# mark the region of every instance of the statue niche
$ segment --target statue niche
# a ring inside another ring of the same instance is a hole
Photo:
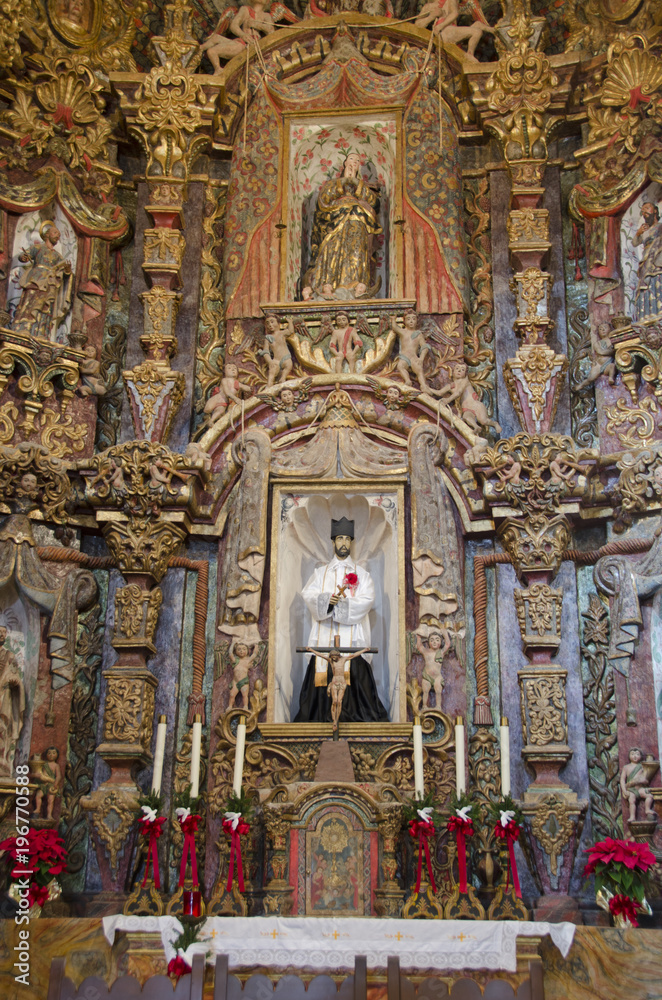
[[[383,236],[384,230],[378,220],[377,210],[380,202],[379,187],[363,179],[360,154],[352,152],[345,158],[340,176],[333,177],[322,184],[317,194],[307,255],[307,241],[303,240],[301,288],[302,299],[355,299],[376,297],[381,287],[381,276],[377,275],[373,249],[374,237]],[[306,229],[306,215],[310,214],[310,203],[303,203],[304,233]]]

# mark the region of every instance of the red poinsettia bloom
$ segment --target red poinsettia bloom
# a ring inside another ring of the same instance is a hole
[[[32,883],[29,888],[27,897],[30,906],[37,905],[43,907],[48,900],[49,896],[49,890],[48,886],[42,886]]]
[[[601,863],[605,865],[616,864],[621,864],[631,870],[638,869],[645,872],[655,863],[655,857],[649,847],[645,844],[611,838],[607,838],[589,848],[589,859],[584,871],[585,876],[595,873],[597,864]]]
[[[17,865],[11,873],[12,878],[17,878],[24,874],[26,868],[31,869],[38,868],[53,875],[59,874],[66,869],[68,854],[63,840],[56,831],[47,829],[37,830],[30,829],[26,837],[13,836],[0,843],[0,851],[6,852]],[[29,858],[27,864],[18,864],[18,855]]]
[[[178,955],[170,961],[167,968],[167,974],[176,978],[177,982],[182,975],[192,972],[191,971],[191,966],[180,956]]]
[[[609,910],[613,916],[622,916],[630,922],[634,926],[638,926],[638,922],[636,918],[636,914],[638,906],[637,902],[624,894],[617,894],[612,897],[609,902]]]

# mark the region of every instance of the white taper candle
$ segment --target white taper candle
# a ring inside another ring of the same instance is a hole
[[[415,787],[414,796],[417,799],[424,799],[423,754],[423,749],[421,719],[417,717],[414,721],[413,730],[413,749],[414,771],[414,783]]]
[[[241,793],[246,734],[246,725],[242,720],[237,727],[237,736],[235,762],[233,784],[233,793],[239,798]]]
[[[167,717],[164,715],[160,715],[157,730],[153,770],[152,791],[159,797],[161,788],[167,725]]]
[[[191,791],[191,797],[196,798],[199,793],[199,784],[200,762],[201,748],[202,728],[201,715],[195,714],[192,730],[191,757],[190,777]]]
[[[465,760],[465,731],[464,722],[462,717],[456,717],[455,732],[456,764],[456,790],[458,797],[465,793],[466,789]]]
[[[504,798],[510,795],[511,789],[510,766],[510,748],[509,725],[507,717],[501,717],[500,734],[501,774],[501,793]]]

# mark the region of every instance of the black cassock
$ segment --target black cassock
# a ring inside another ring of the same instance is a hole
[[[363,656],[356,656],[350,662],[350,683],[344,692],[340,722],[371,722],[388,721],[388,715],[378,695],[371,668]],[[332,699],[327,693],[327,686],[332,678],[331,665],[327,669],[327,683],[323,686],[315,687],[315,657],[311,656],[302,687],[299,702],[299,710],[293,722],[332,722],[331,711]]]

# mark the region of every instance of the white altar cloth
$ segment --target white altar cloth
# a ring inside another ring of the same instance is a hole
[[[323,971],[353,970],[356,955],[366,955],[368,968],[386,968],[388,956],[399,956],[401,969],[517,971],[516,942],[518,936],[549,936],[565,958],[569,953],[576,925],[569,923],[494,921],[416,920],[355,918],[211,917],[201,927],[198,941],[180,954],[190,963],[193,954],[207,952],[211,962],[216,953],[228,954],[230,967],[265,966]],[[103,918],[104,932],[111,945],[117,930],[160,932],[167,960],[175,956],[173,944],[181,931],[181,925],[175,917],[129,917],[119,915]]]

